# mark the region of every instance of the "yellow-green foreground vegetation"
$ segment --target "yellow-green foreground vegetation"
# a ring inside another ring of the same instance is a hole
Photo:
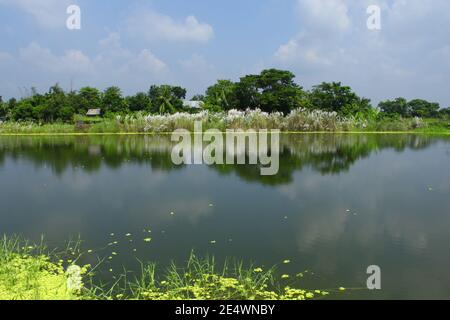
[[[286,282],[287,274],[277,278],[284,281],[276,280],[274,269],[264,270],[258,267],[243,268],[242,263],[238,263],[231,266],[227,263],[219,269],[213,258],[199,259],[192,253],[184,267],[180,268],[173,264],[166,270],[161,278],[157,277],[156,268],[154,264],[143,265],[141,274],[130,279],[126,274],[119,276],[115,282],[108,286],[95,284],[94,269],[90,266],[77,266],[77,260],[65,260],[59,259],[62,255],[54,251],[49,252],[42,243],[38,245],[31,245],[17,238],[10,238],[4,237],[0,242],[0,300],[125,300],[129,299],[138,300],[244,300],[301,300],[322,298],[329,295],[329,291],[313,290],[307,290],[279,284]],[[292,277],[300,278],[304,275],[300,274]],[[343,291],[344,287],[338,290]]]
[[[80,299],[81,289],[80,281],[82,273],[86,273],[87,269],[73,267],[65,270],[61,261],[57,262],[51,261],[48,255],[44,254],[43,246],[30,245],[17,239],[11,239],[3,238],[1,242],[0,253],[0,300],[69,300]]]

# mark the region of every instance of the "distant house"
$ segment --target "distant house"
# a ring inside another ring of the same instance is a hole
[[[204,102],[202,101],[191,101],[185,100],[183,101],[183,105],[185,108],[198,109],[202,109],[204,104]]]
[[[91,117],[101,116],[101,109],[89,109],[87,113],[86,112],[86,116]]]

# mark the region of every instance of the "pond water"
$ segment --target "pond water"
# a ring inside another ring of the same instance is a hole
[[[214,255],[219,261],[229,256],[263,267],[278,265],[278,273],[294,275],[305,270],[311,271],[302,281],[305,286],[313,288],[359,288],[342,295],[343,298],[450,298],[450,138],[417,135],[304,134],[281,136],[280,172],[275,176],[261,176],[258,166],[242,165],[207,166],[203,165],[173,166],[170,155],[172,144],[169,136],[87,136],[65,137],[0,137],[0,234],[19,234],[36,241],[43,233],[49,245],[62,247],[68,239],[81,237],[84,250],[92,249],[100,256],[109,257],[113,250],[118,255],[102,264],[120,273],[124,265],[131,271],[139,269],[137,259],[155,262],[164,267],[172,260],[182,263],[193,249],[199,256]],[[382,291],[373,292],[363,290],[367,279],[366,268],[371,265],[379,265],[382,271]],[[117,242],[114,246],[107,247],[108,243]],[[291,263],[281,264],[287,258]]]

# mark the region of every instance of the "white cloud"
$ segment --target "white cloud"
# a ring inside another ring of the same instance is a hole
[[[59,73],[69,73],[73,74],[88,73],[92,70],[92,65],[89,57],[79,50],[68,50],[61,56],[54,55],[48,48],[43,48],[35,42],[32,42],[29,46],[19,50],[19,54],[20,60],[30,66],[36,67],[46,72]]]
[[[183,60],[179,61],[180,65],[186,70],[190,72],[201,73],[212,71],[215,67],[207,61],[204,57],[198,54],[193,54],[190,58]]]
[[[275,63],[281,67],[290,69],[300,76],[302,84],[309,87],[322,81],[341,81],[351,86],[360,94],[372,98],[375,104],[380,100],[403,96],[407,98],[421,98],[440,101],[445,106],[450,100],[445,88],[438,84],[450,81],[448,70],[448,52],[449,43],[448,32],[450,17],[450,1],[444,0],[372,0],[332,0],[297,0],[298,17],[300,22],[298,33],[285,43],[280,45],[273,55]],[[369,31],[366,26],[367,15],[366,9],[369,4],[377,4],[381,6],[382,31]]]
[[[158,74],[165,71],[167,67],[165,63],[157,58],[150,50],[144,49],[134,58],[128,62],[125,66],[125,71],[144,71]]]
[[[126,27],[130,35],[142,38],[148,41],[163,40],[177,42],[208,42],[214,35],[213,27],[206,23],[199,22],[195,16],[189,16],[184,19],[184,21],[176,21],[169,16],[158,13],[154,11],[145,10],[141,10],[133,13],[128,19],[126,23]]]
[[[150,72],[156,74],[163,72],[167,69],[166,64],[155,55],[150,49],[143,49],[137,55],[122,46],[120,34],[114,32],[109,34],[106,38],[99,41],[100,51],[95,60],[100,65],[107,69],[114,68],[124,72],[135,72],[139,73],[146,72]]]
[[[316,48],[306,47],[301,46],[301,40],[291,39],[287,44],[281,45],[275,54],[276,59],[285,64],[294,63],[298,60],[305,67],[323,67],[330,66],[332,63],[329,58],[320,56],[320,52]]]
[[[40,45],[36,42],[32,42],[26,47],[19,49],[18,55],[14,56],[6,52],[0,52],[0,65],[4,71],[9,73],[13,71],[12,79],[22,87],[28,87],[35,86],[40,91],[45,90],[58,81],[66,90],[73,81],[76,88],[81,86],[92,85],[100,88],[114,85],[118,85],[126,91],[131,92],[138,90],[145,90],[151,83],[159,83],[167,78],[169,67],[149,49],[142,49],[136,53],[122,47],[120,39],[120,35],[113,33],[99,42],[98,52],[89,56],[80,50],[70,49],[66,50],[60,54]],[[4,94],[7,89],[7,96],[18,95],[10,92],[17,92],[17,86],[7,86],[7,81],[0,82]]]
[[[345,0],[297,0],[297,13],[302,23],[310,30],[316,32],[327,32],[325,33],[334,32],[342,32],[348,30],[351,24],[351,21],[348,15],[348,8]]]
[[[0,4],[15,7],[32,15],[41,26],[48,28],[65,28],[67,16],[66,11],[67,7],[71,4],[75,4],[76,1],[72,0],[0,0]]]

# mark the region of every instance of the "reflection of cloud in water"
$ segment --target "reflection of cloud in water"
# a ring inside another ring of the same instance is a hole
[[[276,189],[294,204],[298,211],[290,220],[295,230],[299,258],[307,256],[312,268],[319,273],[332,276],[346,272],[353,275],[360,273],[363,280],[366,267],[371,264],[379,264],[385,272],[385,284],[394,295],[397,290],[389,285],[398,282],[397,276],[403,279],[402,288],[409,292],[416,291],[416,296],[420,295],[417,290],[427,290],[430,286],[436,295],[442,294],[449,291],[450,274],[444,270],[450,262],[450,258],[445,244],[450,228],[450,217],[446,212],[450,205],[448,195],[450,176],[450,164],[445,161],[446,155],[436,147],[419,153],[410,151],[402,153],[387,150],[360,161],[353,166],[347,174],[334,178],[320,176],[309,170],[305,170],[295,174],[293,183]],[[440,274],[440,280],[434,274]],[[411,265],[405,266],[406,260]],[[405,275],[405,267],[409,271]],[[428,186],[434,187],[429,191]]]

